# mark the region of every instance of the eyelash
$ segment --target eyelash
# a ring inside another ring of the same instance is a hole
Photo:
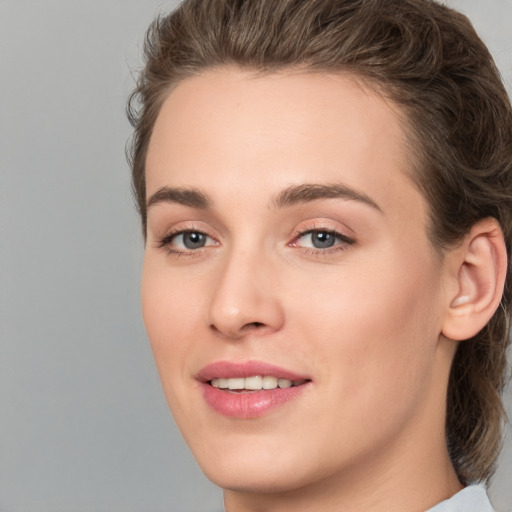
[[[339,242],[331,247],[322,249],[316,248],[303,248],[306,255],[319,255],[324,256],[345,250],[350,246],[355,244],[355,240],[333,229],[315,226],[296,232],[293,236],[293,241],[288,245],[301,248],[297,244],[298,240],[314,233],[324,233],[333,236]],[[202,230],[192,228],[180,229],[171,232],[158,241],[157,248],[166,248],[169,255],[180,257],[184,256],[189,257],[197,257],[201,255],[206,247],[201,247],[196,249],[180,250],[174,249],[171,244],[176,237],[190,233],[195,233],[203,235],[208,238],[214,240],[214,239]]]
[[[304,252],[308,255],[319,256],[326,256],[346,250],[350,246],[355,244],[355,240],[339,232],[334,229],[321,226],[313,226],[299,231],[293,236],[293,241],[291,245],[297,247],[297,241],[309,235],[316,233],[321,233],[331,235],[336,239],[337,243],[331,247],[321,249],[319,248],[304,248]]]
[[[197,249],[179,250],[173,248],[171,244],[175,238],[181,235],[184,235],[188,233],[194,233],[201,234],[208,238],[213,239],[213,238],[203,231],[199,229],[195,229],[192,225],[190,228],[182,229],[178,229],[170,232],[164,237],[158,241],[157,248],[166,248],[169,255],[172,255],[178,257],[184,256],[191,257],[196,257],[201,255],[203,247]]]

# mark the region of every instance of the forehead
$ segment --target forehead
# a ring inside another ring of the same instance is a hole
[[[223,189],[235,187],[241,192],[276,194],[282,187],[304,183],[342,183],[378,199],[377,203],[396,207],[398,194],[400,204],[424,201],[408,176],[410,167],[408,147],[401,112],[397,106],[349,75],[317,73],[284,72],[264,74],[228,68],[211,70],[185,80],[176,86],[165,101],[155,124],[146,162],[148,197],[162,186],[190,187],[196,186],[221,195]]]

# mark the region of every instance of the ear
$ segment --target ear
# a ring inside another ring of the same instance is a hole
[[[451,282],[454,286],[449,286],[448,306],[443,320],[442,331],[443,335],[453,340],[464,340],[475,336],[489,321],[500,304],[505,282],[507,266],[507,256],[503,234],[496,219],[485,219],[476,223],[464,239],[462,243],[446,255]]]

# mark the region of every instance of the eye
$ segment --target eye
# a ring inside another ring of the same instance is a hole
[[[194,230],[185,230],[170,234],[160,241],[159,246],[162,247],[167,247],[170,253],[185,253],[198,250],[216,244],[215,240],[203,232]]]
[[[293,245],[305,248],[319,250],[324,250],[332,248],[341,244],[354,244],[353,240],[333,230],[323,229],[316,229],[314,230],[309,230],[299,235]]]
[[[315,231],[306,234],[301,237],[303,240],[305,245],[318,249],[324,249],[332,247],[336,242],[336,235],[333,233],[325,231]]]
[[[201,248],[205,246],[209,237],[205,234],[201,232],[188,231],[175,235],[174,235],[172,240],[176,246],[181,246],[186,249],[197,249]]]

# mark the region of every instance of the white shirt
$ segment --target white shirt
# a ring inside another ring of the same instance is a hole
[[[484,484],[477,484],[468,486],[449,499],[442,502],[425,512],[495,512],[488,498]]]

